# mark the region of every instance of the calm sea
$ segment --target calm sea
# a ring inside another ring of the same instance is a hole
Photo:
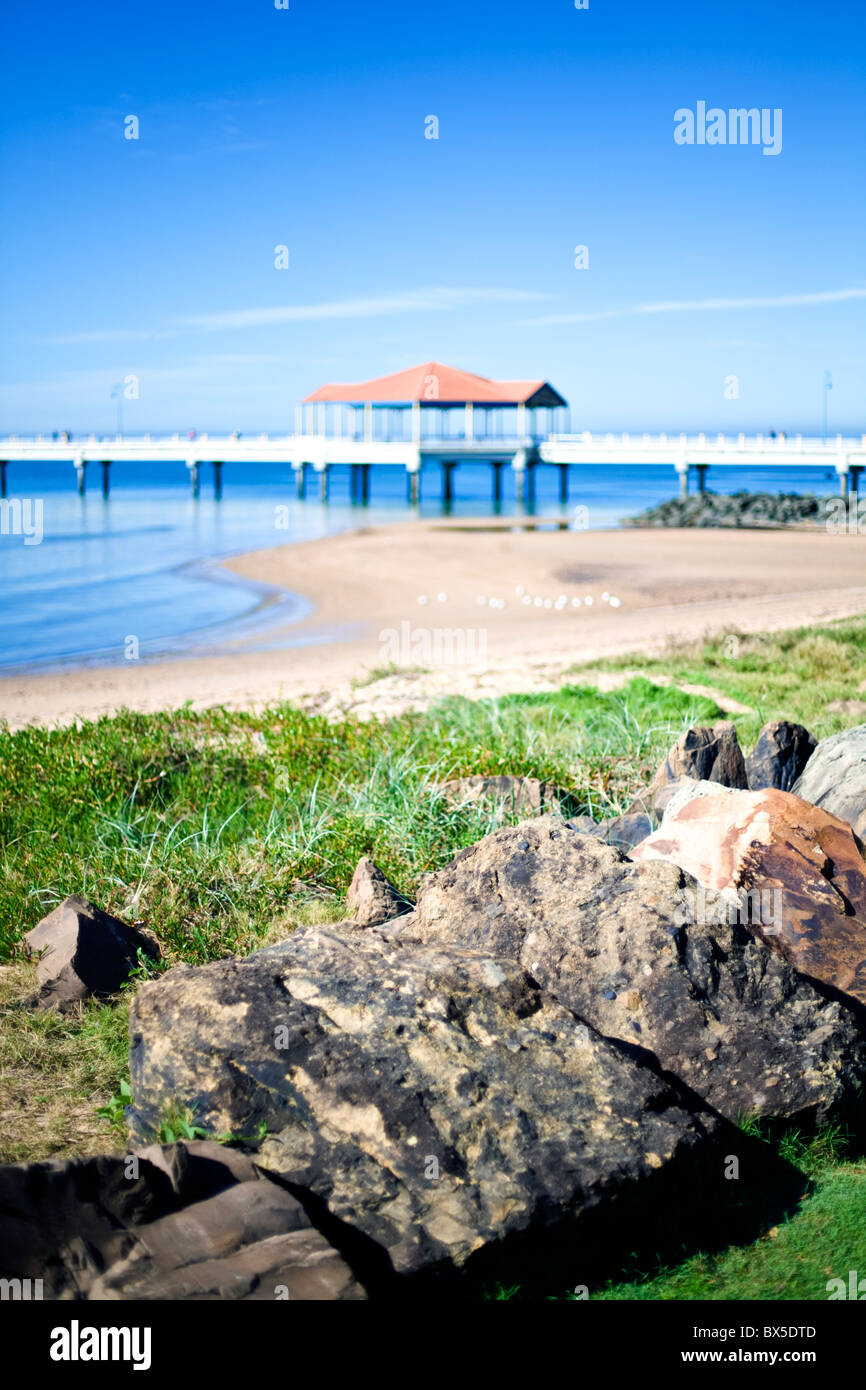
[[[111,498],[104,500],[97,486],[99,470],[91,465],[86,497],[76,495],[72,464],[9,464],[9,498],[43,500],[43,540],[26,546],[22,535],[0,534],[0,671],[43,670],[66,665],[122,661],[127,636],[136,635],[142,658],[218,650],[220,642],[242,631],[267,630],[309,610],[303,597],[241,581],[214,562],[240,552],[319,537],[359,525],[409,517],[403,470],[373,467],[369,505],[351,506],[347,468],[332,468],[329,504],[322,506],[311,474],[306,501],[297,500],[290,470],[284,465],[225,465],[223,499],[213,499],[211,468],[203,466],[200,499],[190,497],[188,474],[182,462],[149,464],[144,487],[141,465],[113,464]],[[559,507],[557,469],[538,469],[535,512],[543,517],[567,515],[578,505],[588,506],[591,529],[616,527],[622,518],[677,494],[678,480],[671,466],[575,466],[571,468],[569,504]],[[827,493],[837,491],[836,475],[820,468],[723,469],[713,470],[707,484],[719,493],[746,490]],[[456,498],[450,514],[460,516],[490,514],[492,477],[486,465],[461,464],[455,476]],[[441,471],[434,465],[423,472],[421,515],[442,516]],[[517,514],[510,469],[504,469],[503,515]]]

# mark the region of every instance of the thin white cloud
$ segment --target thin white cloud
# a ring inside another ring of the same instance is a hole
[[[451,310],[475,304],[490,303],[511,303],[533,301],[549,297],[535,292],[503,289],[466,289],[435,287],[377,297],[349,299],[319,303],[245,309],[190,317],[182,321],[188,327],[209,330],[268,326],[296,322],[322,321],[340,319],[364,319],[418,312]]]
[[[147,328],[99,329],[52,336],[38,340],[63,345],[80,345],[126,341],[154,341],[176,337],[185,332],[269,326],[297,322],[376,318],[418,312],[449,311],[477,304],[518,303],[534,302],[550,298],[548,294],[530,291],[493,288],[462,288],[434,287],[367,298],[347,299],[320,303],[263,307],[189,316],[176,320],[174,326],[160,329]]]
[[[759,297],[719,298],[681,301],[663,301],[608,310],[548,315],[524,321],[528,325],[534,326],[586,322],[659,314],[740,309],[794,307],[862,299],[866,298],[866,288],[851,287],[846,289],[809,293]]]

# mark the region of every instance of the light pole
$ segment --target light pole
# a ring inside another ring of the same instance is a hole
[[[823,440],[826,443],[828,426],[827,423],[828,392],[832,387],[832,381],[829,371],[825,371],[824,376],[822,396],[823,403],[822,416]]]

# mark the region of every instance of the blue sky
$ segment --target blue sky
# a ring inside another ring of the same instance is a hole
[[[135,374],[140,398],[123,403],[124,430],[287,430],[296,400],[326,380],[360,380],[434,358],[493,378],[547,377],[569,399],[574,429],[819,430],[823,373],[831,371],[830,430],[866,431],[866,13],[861,0],[729,0],[723,5],[594,0],[580,12],[571,0],[441,0],[435,5],[394,0],[294,0],[282,11],[269,0],[73,5],[53,1],[8,9],[3,22],[2,431],[109,431],[116,423],[113,384]],[[755,146],[676,145],[673,113],[702,100],[712,107],[782,108],[783,145],[776,157]],[[589,247],[589,269],[574,269],[574,246]],[[124,139],[126,116],[139,117],[139,140]],[[278,245],[289,246],[289,270],[273,266]],[[439,140],[424,138],[429,115],[439,117]]]

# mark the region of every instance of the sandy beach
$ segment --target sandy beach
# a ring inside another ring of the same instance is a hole
[[[234,557],[226,565],[237,574],[305,595],[313,611],[299,622],[195,658],[80,668],[0,679],[0,715],[13,727],[95,718],[125,707],[146,711],[182,705],[240,707],[287,699],[334,716],[349,709],[362,717],[400,712],[449,691],[477,697],[518,690],[549,689],[572,667],[630,651],[648,652],[722,631],[767,631],[849,616],[866,610],[866,543],[860,536],[834,536],[821,531],[627,530],[592,532],[516,528],[512,521],[416,521],[351,532]]]

